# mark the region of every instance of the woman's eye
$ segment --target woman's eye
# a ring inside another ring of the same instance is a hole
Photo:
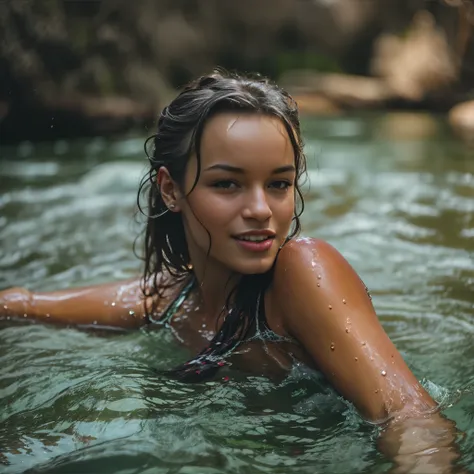
[[[237,185],[234,181],[226,180],[223,180],[212,183],[212,187],[214,187],[220,189],[231,190],[229,189],[234,189]]]
[[[278,181],[272,182],[270,186],[275,189],[280,190],[286,190],[293,185],[292,184],[292,183],[288,181],[284,180],[280,180]]]

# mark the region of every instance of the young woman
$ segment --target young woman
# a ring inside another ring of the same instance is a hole
[[[372,421],[388,421],[380,446],[403,468],[414,472],[413,463],[426,469],[426,462],[447,468],[455,457],[452,447],[454,432],[452,424],[437,413],[435,403],[410,371],[379,323],[364,284],[346,260],[330,244],[317,239],[297,238],[303,206],[300,181],[305,171],[305,159],[296,104],[288,94],[268,81],[214,73],[189,84],[161,114],[150,158],[150,169],[142,184],[139,194],[148,189],[147,219],[143,277],[139,280],[57,292],[33,294],[19,287],[0,292],[0,310],[5,316],[25,315],[47,322],[87,325],[94,321],[103,326],[138,327],[144,325],[160,325],[174,332],[179,340],[190,347],[195,356],[169,372],[185,380],[197,381],[213,375],[226,363],[237,363],[265,370],[287,370],[294,360],[301,360],[321,371],[338,391],[355,405],[363,416]],[[419,430],[430,434],[413,445]],[[209,331],[202,333],[203,324]]]

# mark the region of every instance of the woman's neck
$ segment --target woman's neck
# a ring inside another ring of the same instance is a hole
[[[239,282],[242,275],[233,271],[219,261],[215,260],[208,252],[204,252],[196,243],[185,227],[185,230],[190,260],[197,283],[199,305],[202,306],[203,311],[210,320],[216,320],[221,313],[232,291]]]
[[[193,271],[197,282],[197,286],[199,294],[199,300],[203,307],[203,311],[213,320],[217,318],[221,313],[232,291],[236,286],[242,275],[230,271],[230,270],[219,265],[213,265],[213,262],[208,261],[206,266],[193,266]]]

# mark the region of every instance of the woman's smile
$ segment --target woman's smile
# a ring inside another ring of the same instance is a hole
[[[246,238],[235,238],[235,239],[242,249],[252,252],[264,252],[270,250],[274,242],[274,237],[256,237],[254,238],[248,237]]]
[[[233,237],[237,241],[241,248],[248,251],[255,252],[264,252],[269,250],[273,244],[276,235],[275,232],[269,229],[264,230],[247,231]]]
[[[272,266],[279,249],[288,235],[294,214],[295,200],[294,189],[295,173],[294,152],[284,125],[278,118],[264,115],[227,112],[217,115],[210,119],[203,132],[199,159],[201,171],[197,182],[194,186],[198,169],[198,157],[192,158],[186,172],[185,197],[181,205],[191,257],[195,261],[203,261],[208,271],[212,265],[221,267],[222,278],[227,278],[229,273],[253,274],[267,272]]]

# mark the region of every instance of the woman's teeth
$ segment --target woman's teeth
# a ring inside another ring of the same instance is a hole
[[[238,237],[239,240],[243,240],[256,242],[260,242],[266,240],[270,238],[269,236],[244,236],[242,237]]]

